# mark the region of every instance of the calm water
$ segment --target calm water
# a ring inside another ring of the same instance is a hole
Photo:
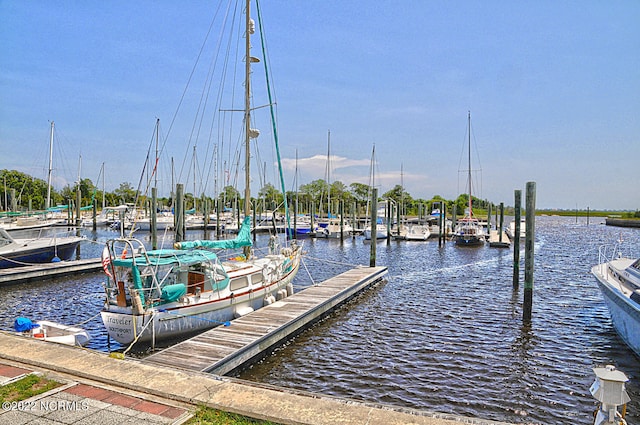
[[[640,257],[640,230],[609,227],[575,218],[539,217],[536,221],[535,273],[533,319],[530,327],[522,324],[523,277],[518,291],[512,288],[512,253],[510,249],[482,248],[456,248],[452,242],[441,248],[437,242],[377,242],[378,264],[389,266],[389,281],[371,290],[240,375],[244,379],[360,400],[516,423],[536,424],[591,423],[596,405],[588,390],[594,378],[592,368],[613,364],[631,378],[626,387],[632,399],[627,416],[628,423],[640,423],[640,362],[617,336],[590,269],[597,261],[599,245],[613,243],[622,235],[628,256]],[[101,274],[0,288],[0,327],[10,330],[15,317],[47,318],[71,324],[89,321],[83,325],[93,336],[90,348],[107,351],[107,336],[98,315],[103,299]],[[298,289],[332,276],[356,264],[368,264],[370,245],[350,238],[343,243],[331,240],[305,240],[306,264],[313,281],[302,267],[296,278]],[[100,245],[88,243],[82,246],[82,257],[99,256]],[[100,242],[112,234],[104,231],[86,235]]]

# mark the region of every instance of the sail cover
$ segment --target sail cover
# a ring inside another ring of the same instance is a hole
[[[202,240],[178,242],[174,244],[174,249],[191,249],[195,248],[218,249],[234,249],[246,246],[252,246],[251,229],[251,217],[245,217],[239,232],[236,238],[231,240]]]

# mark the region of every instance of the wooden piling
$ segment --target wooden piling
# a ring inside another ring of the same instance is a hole
[[[183,242],[185,234],[184,229],[184,188],[183,184],[176,184],[176,204],[174,212],[175,216],[175,242]]]
[[[387,245],[389,245],[391,240],[391,219],[393,216],[392,211],[392,207],[391,202],[387,199],[386,206],[386,227],[387,233],[386,231],[387,238],[386,236]],[[376,215],[376,221],[377,219],[377,213]]]
[[[341,199],[339,202],[340,225],[340,241],[343,242],[344,240],[344,201]]]
[[[376,263],[376,256],[377,234],[377,188],[372,188],[371,211],[370,213],[371,217],[371,239],[370,262],[370,267],[375,267]]]
[[[514,205],[515,221],[514,234],[512,235],[514,247],[513,256],[513,288],[516,289],[519,287],[520,253],[520,235],[521,206],[521,190],[515,190],[514,193],[515,200]]]
[[[487,228],[488,234],[491,234],[491,222],[492,208],[492,204],[490,203],[488,204],[487,221]]]
[[[502,201],[500,204],[500,219],[499,226],[500,227],[496,226],[499,233],[499,240],[500,244],[503,240],[503,236],[504,216],[504,204]],[[497,226],[497,221],[496,224]]]
[[[536,186],[535,182],[527,182],[526,187],[526,228],[525,251],[525,267],[524,290],[523,321],[527,323],[531,322],[533,295],[534,273],[534,254],[535,232],[535,216]]]
[[[356,240],[355,239],[355,236],[357,227],[356,216],[357,205],[356,202],[353,202],[352,205],[352,239]]]
[[[94,201],[92,207],[92,227],[93,231],[96,231],[97,229],[97,206],[94,199]]]

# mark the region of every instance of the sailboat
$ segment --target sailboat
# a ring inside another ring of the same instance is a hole
[[[459,220],[454,233],[455,242],[457,246],[478,246],[483,245],[486,240],[486,235],[482,226],[477,218],[473,214],[472,203],[471,148],[471,124],[470,111],[468,117],[468,177],[467,181],[468,185],[468,207],[463,218]]]
[[[141,241],[133,238],[109,239],[103,251],[102,262],[107,278],[105,282],[106,302],[101,314],[109,336],[122,344],[149,343],[153,346],[156,341],[179,338],[223,324],[228,325],[230,320],[242,316],[293,293],[292,281],[299,269],[302,247],[294,242],[280,249],[277,236],[272,236],[269,245],[269,253],[263,257],[255,256],[252,247],[250,202],[245,202],[243,222],[236,239],[213,241],[205,240],[174,243],[174,249],[147,250]],[[247,0],[245,8],[245,98],[244,105],[245,199],[250,200],[250,139],[257,137],[258,131],[251,128],[250,81],[251,65],[259,60],[250,55],[250,37],[256,27],[250,16],[250,2]],[[228,254],[221,258],[217,250],[236,249],[243,248],[243,254],[229,258]]]
[[[315,233],[316,237],[333,238],[338,238],[342,235],[340,234],[347,235],[353,232],[353,227],[338,215],[332,214],[331,207],[331,179],[330,175],[331,169],[331,155],[330,132],[328,132],[326,175],[327,177],[327,220],[320,220]]]
[[[379,204],[376,213],[376,233],[374,237],[372,234],[372,227],[370,222],[366,224],[363,234],[365,240],[380,239],[386,239],[388,234],[385,220],[386,202]],[[371,166],[370,174],[371,178],[371,183],[370,187],[371,189],[375,188],[375,144],[372,149]],[[367,221],[369,218],[369,212],[367,215]]]

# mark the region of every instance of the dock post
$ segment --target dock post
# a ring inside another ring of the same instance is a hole
[[[341,199],[339,202],[340,225],[340,241],[343,242],[344,240],[344,200]]]
[[[377,188],[372,188],[371,211],[370,213],[371,217],[371,239],[370,262],[370,267],[376,267],[376,256],[377,234]]]
[[[205,240],[209,240],[209,231],[210,217],[209,210],[210,212],[210,207],[209,198],[208,198],[203,195],[203,200],[202,204],[203,212],[203,222],[204,230],[203,235]]]
[[[183,184],[176,184],[176,195],[175,218],[176,222],[175,231],[175,242],[182,242],[184,239],[184,188]]]
[[[403,211],[400,210],[402,210],[402,206],[401,204],[396,206],[396,217],[397,227],[396,234],[399,238],[400,235],[401,225],[401,218]]]
[[[93,220],[92,227],[93,231],[96,231],[97,229],[97,207],[95,201],[96,200],[94,200],[92,208],[92,222]]]
[[[492,204],[490,203],[488,204],[487,221],[487,229],[490,236],[491,228],[491,222],[492,208]],[[497,226],[497,223],[496,224]]]
[[[514,193],[515,200],[514,204],[515,224],[514,229],[514,233],[512,236],[514,245],[513,258],[513,288],[516,289],[519,287],[520,251],[520,234],[521,204],[521,190],[515,190]]]
[[[590,213],[590,209],[588,206],[587,208],[587,218],[586,223],[588,227],[589,224]]]
[[[151,207],[150,226],[152,250],[157,249],[157,187],[152,187]]]
[[[314,217],[315,207],[314,202],[311,202],[310,207],[310,234],[311,236],[315,236],[314,221]]]
[[[391,244],[390,243],[391,237],[391,220],[393,216],[392,209],[392,205],[388,199],[386,202],[386,228],[387,232],[386,235],[387,245]],[[377,216],[376,214],[376,218],[377,220]]]
[[[439,228],[438,235],[438,242],[440,248],[442,246],[443,238],[443,228],[445,220],[443,219],[444,209],[444,203],[442,203],[440,210],[440,214],[438,218],[438,230]]]
[[[500,202],[500,219],[499,226],[497,230],[498,230],[499,234],[499,241],[501,244],[503,239],[502,235],[503,233],[504,217],[504,202]]]
[[[531,321],[533,296],[534,270],[534,253],[535,231],[535,216],[536,186],[535,182],[527,182],[526,187],[526,228],[525,251],[525,269],[524,290],[523,321],[527,323]]]
[[[356,216],[357,207],[357,203],[354,201],[352,204],[352,239],[356,240],[355,239],[355,236],[357,227]]]

